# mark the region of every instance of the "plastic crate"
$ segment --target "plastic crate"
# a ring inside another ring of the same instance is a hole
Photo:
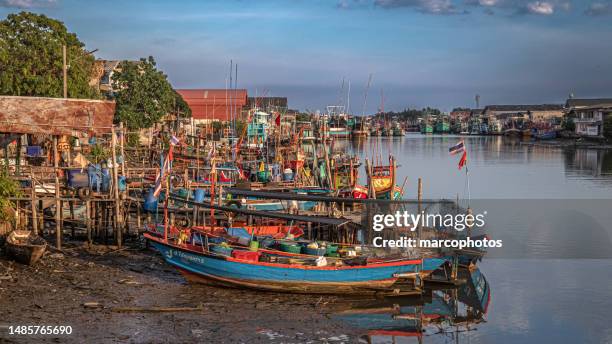
[[[237,259],[251,261],[259,261],[260,253],[261,252],[251,251],[234,250],[231,255],[232,255],[232,257]]]

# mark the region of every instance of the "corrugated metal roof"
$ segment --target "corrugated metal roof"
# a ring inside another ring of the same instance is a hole
[[[225,121],[230,119],[230,114],[233,112],[240,114],[240,110],[247,104],[247,91],[244,89],[233,90],[217,89],[178,89],[177,91],[183,98],[190,108],[194,119],[204,119],[211,120],[213,119]]]
[[[612,105],[612,98],[599,98],[585,99],[571,98],[566,101],[566,108],[584,107],[591,106],[589,107],[598,106],[607,106]]]
[[[92,132],[97,134],[110,132],[115,111],[115,102],[98,100],[33,97],[7,96],[0,96],[0,132],[19,133],[82,136],[86,132]]]

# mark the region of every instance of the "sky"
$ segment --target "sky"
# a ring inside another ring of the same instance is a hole
[[[135,59],[152,55],[175,88],[225,88],[229,74],[231,60],[238,64],[238,88],[247,88],[250,95],[287,96],[290,107],[303,110],[324,110],[326,105],[349,104],[351,114],[372,113],[384,106],[385,111],[428,106],[448,111],[455,107],[475,107],[475,94],[480,95],[480,105],[513,104],[563,103],[570,93],[578,97],[612,97],[612,0],[342,0],[300,0],[150,1],[0,0],[0,20],[10,13],[25,10],[44,14],[64,22],[71,32],[75,32],[88,49],[99,49],[95,56],[105,59]],[[368,92],[366,85],[371,74],[372,78]]]

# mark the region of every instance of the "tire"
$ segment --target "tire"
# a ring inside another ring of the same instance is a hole
[[[78,188],[77,191],[78,198],[82,200],[87,200],[91,198],[91,192],[89,188]]]

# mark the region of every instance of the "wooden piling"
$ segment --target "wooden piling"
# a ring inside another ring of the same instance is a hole
[[[116,132],[113,126],[111,129],[111,139],[112,161],[113,182],[114,186],[112,192],[113,190],[113,194],[115,209],[115,215],[113,218],[113,231],[115,235],[116,241],[118,248],[122,248],[122,233],[123,229],[120,223],[120,206],[118,178],[118,168],[116,152],[117,143]]]
[[[38,226],[36,201],[36,197],[35,182],[33,178],[31,178],[31,202],[32,226],[32,230],[36,236],[37,234],[38,236]]]
[[[55,178],[55,219],[56,241],[56,249],[61,250],[62,229],[61,226],[61,209],[60,192],[59,175],[60,171],[59,167],[58,136],[53,136],[53,150],[54,156]]]

